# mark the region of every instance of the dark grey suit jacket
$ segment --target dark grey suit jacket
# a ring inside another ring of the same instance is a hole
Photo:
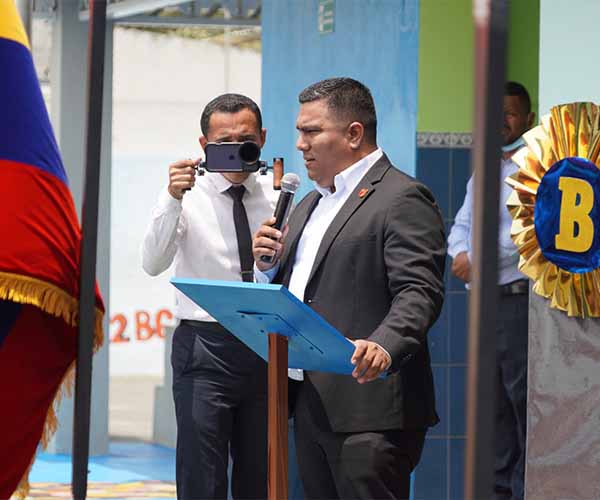
[[[383,346],[392,356],[391,375],[360,386],[353,377],[320,372],[307,372],[304,390],[309,392],[311,412],[327,428],[336,432],[357,432],[394,429],[424,429],[437,423],[432,375],[426,335],[441,310],[444,292],[443,277],[446,250],[443,220],[432,194],[425,186],[394,168],[385,154],[365,175],[329,226],[320,245],[305,291],[305,302],[348,338],[373,340]],[[306,223],[321,195],[312,190],[298,205],[290,216],[286,245],[279,270],[273,282],[289,284],[299,238]]]

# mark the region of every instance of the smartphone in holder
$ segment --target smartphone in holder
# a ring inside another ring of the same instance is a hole
[[[250,140],[245,142],[224,142],[218,143],[214,142],[210,142],[205,145],[205,161],[199,166],[210,172],[255,172],[264,166],[264,162],[260,161],[260,147],[255,143]]]

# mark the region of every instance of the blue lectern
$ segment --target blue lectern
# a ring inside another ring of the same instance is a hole
[[[298,299],[282,285],[175,278],[170,281],[181,291],[210,314],[226,328],[259,355],[268,362],[268,332],[286,336],[288,340],[288,363],[290,368],[333,372],[343,374],[350,374],[354,368],[349,360],[355,348],[352,343],[309,307]]]
[[[269,500],[285,500],[288,494],[287,475],[287,451],[288,447],[287,424],[288,414],[287,367],[349,374],[355,369],[350,360],[355,346],[308,306],[299,300],[282,285],[263,284],[174,278],[172,284],[211,315],[233,334],[269,363],[268,377],[269,395],[268,423],[269,427]]]

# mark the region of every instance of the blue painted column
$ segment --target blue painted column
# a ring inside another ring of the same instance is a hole
[[[333,5],[333,31],[325,33],[319,31],[319,2],[314,0],[264,0],[262,15],[263,36],[262,107],[268,134],[264,157],[284,156],[286,170],[298,173],[303,181],[299,194],[304,195],[312,188],[305,174],[301,156],[295,148],[296,137],[295,122],[299,106],[297,96],[303,88],[321,79],[339,76],[352,77],[367,85],[373,93],[378,117],[378,142],[398,168],[412,175],[415,171],[419,5],[417,0],[392,0],[362,1],[334,0]]]
[[[264,123],[268,133],[263,158],[284,157],[286,172],[296,172],[303,181],[298,195],[302,196],[313,188],[306,175],[301,155],[295,148],[296,137],[295,122],[299,107],[298,94],[306,86],[328,77],[347,76],[359,80],[371,89],[375,102],[378,120],[378,143],[398,168],[411,175],[415,173],[419,4],[417,0],[380,0],[374,1],[336,0],[324,2],[313,0],[263,0],[262,19],[262,105]],[[293,429],[290,425],[289,500],[302,498],[293,442]],[[324,3],[333,9],[332,29],[319,30],[319,7]]]

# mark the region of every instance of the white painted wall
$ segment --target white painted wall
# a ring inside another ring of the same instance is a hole
[[[600,0],[541,0],[540,9],[540,69],[539,92],[540,115],[547,114],[552,106],[563,103],[579,101],[590,101],[600,104],[600,67],[597,63],[596,55],[600,49],[600,30],[597,23],[600,18]]]
[[[203,108],[212,98],[227,91],[245,94],[260,103],[261,55],[251,50],[230,49],[230,64],[229,89],[225,89],[224,48],[213,43],[117,27],[114,34],[113,158],[112,179],[111,280],[110,310],[112,322],[109,335],[112,340],[126,319],[127,325],[123,333],[131,340],[126,343],[110,343],[110,375],[163,375],[164,341],[155,334],[148,340],[138,339],[136,333],[136,312],[148,313],[155,329],[155,315],[162,309],[171,310],[174,303],[169,270],[156,278],[148,277],[141,268],[140,246],[150,214],[160,190],[166,183],[169,163],[178,159],[199,157],[200,116]],[[141,329],[142,336],[151,332]]]

